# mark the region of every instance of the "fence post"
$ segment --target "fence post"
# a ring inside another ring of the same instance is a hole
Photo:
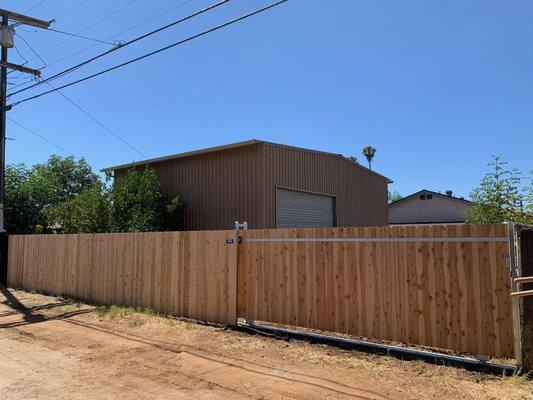
[[[239,276],[238,274],[240,269],[239,266],[238,262],[240,257],[239,258],[240,253],[241,237],[239,232],[242,230],[247,230],[248,226],[247,222],[243,222],[242,224],[237,221],[235,221],[236,240],[237,240],[236,247],[237,245],[237,302],[237,320],[239,316],[239,300],[240,296],[239,289],[240,291],[239,282]],[[246,323],[249,325],[253,325],[254,324],[254,320],[248,319],[246,319]]]
[[[8,258],[8,253],[9,235],[3,231],[0,235],[0,284],[7,285],[7,280]]]
[[[521,354],[522,368],[527,372],[533,371],[533,296],[522,297],[522,304],[520,316],[521,332]],[[533,227],[521,229],[519,235],[520,250],[519,248],[520,259],[521,276],[527,277],[533,275]],[[533,283],[522,283],[522,290],[533,290]]]

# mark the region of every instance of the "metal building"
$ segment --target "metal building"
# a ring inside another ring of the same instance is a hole
[[[170,197],[179,196],[188,203],[183,229],[190,230],[233,229],[235,221],[246,221],[250,229],[269,228],[353,226],[383,226],[388,224],[387,197],[387,187],[389,179],[345,158],[341,155],[283,145],[257,140],[242,142],[106,168],[104,172],[113,172],[115,179],[120,179],[129,169],[149,165],[156,171],[166,195]]]

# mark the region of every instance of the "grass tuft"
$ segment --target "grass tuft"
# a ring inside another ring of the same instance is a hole
[[[96,311],[99,316],[113,321],[117,321],[122,320],[126,321],[128,326],[132,327],[136,327],[142,323],[141,314],[148,316],[161,316],[160,313],[150,308],[136,307],[128,307],[116,305],[101,305],[96,308]]]

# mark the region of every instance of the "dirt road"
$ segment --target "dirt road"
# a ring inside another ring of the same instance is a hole
[[[159,317],[117,308],[97,308],[54,297],[1,289],[0,302],[0,398],[5,399],[239,399],[397,399],[420,398],[489,398],[530,399],[532,385],[516,378],[504,379],[472,374],[451,368],[433,366],[417,362],[408,362],[298,342],[287,342],[190,322]]]

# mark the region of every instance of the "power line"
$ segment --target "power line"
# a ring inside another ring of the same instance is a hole
[[[65,31],[57,30],[52,28],[48,28],[47,31],[50,31],[74,37],[92,41],[104,44],[108,44],[114,46],[117,44],[115,43],[109,42],[80,35],[71,33]]]
[[[170,8],[158,14],[139,23],[129,27],[122,31],[104,39],[104,42],[111,40],[123,34],[136,28],[152,21],[189,3],[195,0],[187,0]],[[95,44],[82,49],[77,51],[54,61],[48,63],[48,67],[52,66],[65,60],[75,56],[93,48],[94,48],[100,44]],[[20,87],[26,86],[30,84],[33,80],[29,80],[29,81],[22,83],[16,85],[11,88],[11,92],[12,91]],[[84,0],[76,6],[79,6],[87,2],[89,0]],[[65,13],[61,15],[65,15]]]
[[[150,158],[145,154],[139,150],[129,143],[123,138],[99,121],[92,115],[86,110],[72,100],[64,94],[58,89],[51,85],[49,82],[45,82],[50,86],[59,94],[65,99],[69,102],[80,111],[83,113],[104,129],[131,149],[145,158]]]
[[[129,27],[114,35],[113,36],[112,38],[119,36],[129,31],[160,17],[161,16],[192,2],[194,0],[187,0],[174,6],[144,21],[135,25]]]
[[[17,84],[11,88],[11,90],[15,90],[16,88],[28,85],[29,83],[37,81],[37,79],[35,78],[31,78],[27,81],[22,83]],[[22,73],[17,74],[19,75],[13,76],[9,76],[9,79],[22,79],[24,78],[26,74]],[[28,63],[26,62],[22,64],[20,65],[23,66],[24,66]],[[9,98],[9,94],[8,93],[7,98]]]
[[[71,156],[73,154],[72,153],[58,144],[43,136],[31,129],[25,126],[14,120],[10,117],[8,115],[7,119],[21,128],[52,145]]]
[[[42,0],[30,8],[25,11],[24,14],[26,14],[31,11],[33,10],[45,2],[47,0]]]
[[[52,21],[57,21],[57,19],[61,18],[66,15],[73,11],[82,5],[88,2],[90,0],[84,0],[69,9],[65,12],[54,18]]]
[[[17,53],[25,62],[26,63],[28,63],[28,59],[23,56],[20,51],[19,51],[17,46],[14,46],[14,48]]]
[[[87,64],[93,61],[111,53],[155,34],[169,28],[193,18],[227,3],[232,0],[222,0],[220,1],[180,19],[131,40],[119,46],[110,49],[91,58],[57,73],[41,81],[12,93],[8,94],[9,97],[43,84],[54,80]]]
[[[130,60],[99,72],[66,84],[52,90],[49,90],[13,103],[9,106],[11,107],[37,98],[53,92],[88,80],[133,63],[149,57],[177,46],[188,42],[211,33],[251,17],[287,2],[289,0],[281,0],[277,2],[250,13],[244,15],[219,25],[195,35],[189,37],[139,57]]]
[[[27,41],[21,36],[15,33],[16,36],[20,38],[41,61],[43,64],[44,65],[43,68],[46,68],[47,65],[43,58],[39,55]],[[29,63],[28,59],[27,61],[26,59],[26,63]]]
[[[17,84],[13,84],[14,86],[10,89],[13,90],[19,87],[24,86],[29,84],[35,80],[34,78],[29,78],[25,76],[26,75],[22,73],[16,76],[9,76],[9,79],[22,79],[26,78],[27,79],[26,82],[19,83]],[[21,65],[25,65],[27,63],[25,63]]]
[[[111,13],[107,15],[85,28],[78,32],[78,34],[83,32],[87,30],[106,19],[114,15],[123,9],[134,3],[134,2],[138,0],[133,0]],[[61,42],[56,45],[51,47],[39,54],[34,51],[34,53],[37,55],[28,61],[28,62],[32,61],[37,58],[41,58],[42,61],[41,55],[46,53],[60,46],[72,38],[67,38]],[[55,21],[60,18],[66,15],[82,5],[88,2],[90,0],[84,0],[79,3],[68,10],[51,21]],[[29,82],[25,82],[27,83],[22,83],[15,86],[10,90],[13,90],[22,86],[26,86]],[[46,62],[44,67],[40,69],[46,68]],[[52,30],[51,28],[48,29]]]
[[[136,2],[138,0],[132,0],[127,3],[114,11],[106,15],[90,25],[77,32],[77,34],[80,34],[88,30],[98,24],[111,17],[129,6]],[[53,50],[72,39],[72,37],[68,38],[40,53],[42,55],[47,53]]]
[[[166,14],[187,4],[195,0],[187,0],[150,18],[144,21],[129,27],[122,31],[104,39],[104,41],[108,41],[113,39],[140,26],[141,26],[158,18],[161,16]],[[94,44],[83,49],[77,51],[54,61],[49,63],[48,65],[51,66],[84,52],[98,46],[98,44]]]

